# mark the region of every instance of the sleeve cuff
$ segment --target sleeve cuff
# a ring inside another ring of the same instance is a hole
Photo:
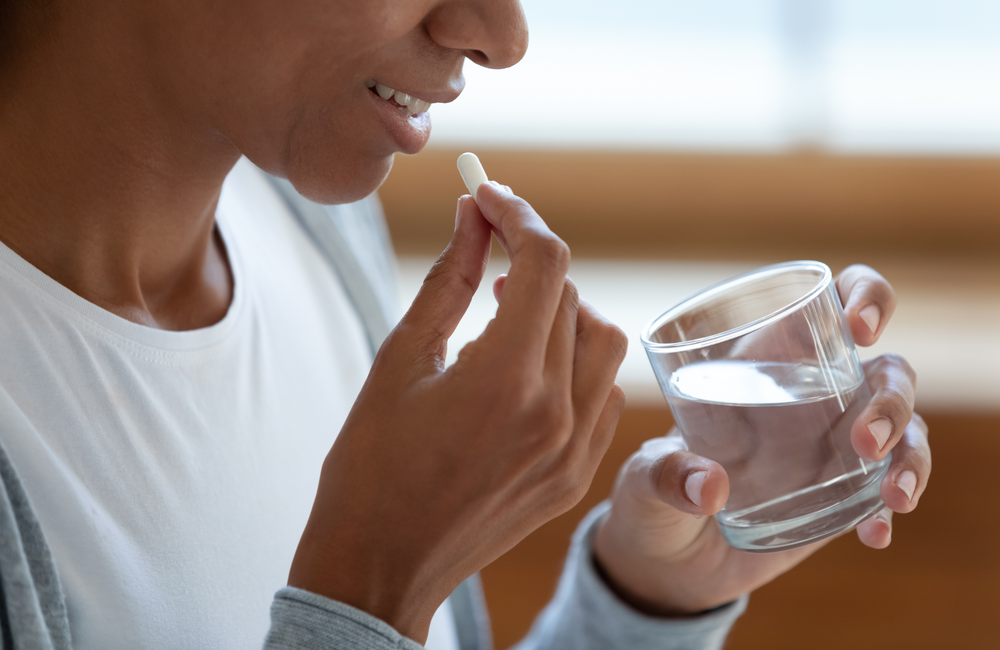
[[[682,618],[662,618],[641,613],[622,601],[610,588],[598,573],[592,558],[592,538],[598,523],[610,508],[610,502],[606,501],[590,512],[583,520],[575,533],[563,576],[555,597],[540,619],[524,647],[589,649],[670,650],[704,650],[721,648],[731,627],[746,608],[748,595],[703,614]]]
[[[343,603],[298,588],[284,587],[277,592],[271,607],[271,626],[264,644],[264,650],[419,650],[424,647],[403,636],[385,622],[367,613]]]

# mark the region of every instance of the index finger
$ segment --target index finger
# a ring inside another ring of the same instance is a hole
[[[502,235],[511,264],[500,298],[493,335],[514,344],[506,349],[515,350],[528,361],[541,367],[562,294],[570,259],[569,247],[554,234],[527,202],[501,188],[497,183],[490,181],[479,186],[476,201],[483,215]]]
[[[900,439],[913,414],[915,398],[916,375],[911,366],[901,356],[888,354],[867,361],[863,364],[868,384],[872,391],[872,398],[852,425],[851,438],[854,449],[863,458],[873,461],[881,461],[893,448]]]
[[[876,342],[884,330],[896,307],[896,294],[889,282],[872,268],[862,265],[852,265],[841,272],[836,279],[836,285],[844,306],[845,315],[855,342],[859,345],[868,346]]]

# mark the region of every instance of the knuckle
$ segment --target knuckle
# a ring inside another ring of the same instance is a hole
[[[842,270],[838,277],[840,280],[849,284],[853,284],[867,277],[875,271],[869,267],[862,264],[851,264]]]
[[[464,345],[457,354],[455,363],[456,367],[461,368],[471,365],[476,365],[479,359],[482,354],[481,350],[481,346],[477,345],[476,341],[470,341]]]
[[[608,342],[608,346],[612,351],[615,357],[619,360],[623,360],[627,354],[628,344],[628,338],[622,329],[614,325],[608,325]]]
[[[507,192],[506,196],[501,195],[503,200],[502,204],[505,210],[509,212],[514,216],[524,218],[536,213],[531,205],[523,198],[511,192]],[[502,186],[507,188],[508,186]]]
[[[497,395],[500,408],[511,414],[526,414],[532,428],[537,427],[541,414],[536,412],[537,390],[533,382],[527,381],[517,369],[501,368],[496,371],[498,383]]]
[[[411,322],[401,323],[397,326],[392,348],[408,358],[420,357],[425,351],[432,350],[437,351],[447,338],[447,333],[440,328],[434,321],[426,323],[415,324]]]
[[[625,410],[627,402],[626,394],[619,384],[615,383],[609,397],[609,401],[612,406],[619,415]]]
[[[576,505],[577,501],[574,501],[574,496],[570,491],[562,490],[556,490],[553,494],[551,505],[555,516],[563,514],[571,509]]]
[[[896,353],[884,353],[878,357],[882,365],[885,365],[893,367],[901,367],[909,365],[903,357]]]
[[[432,284],[440,281],[447,276],[452,263],[446,252],[441,255],[434,263],[429,270],[424,279],[424,284]]]
[[[584,480],[580,472],[570,467],[567,463],[557,471],[552,488],[553,497],[553,505],[561,514],[571,509],[583,500],[589,489],[589,481]]]
[[[593,345],[598,350],[607,351],[607,357],[601,356],[618,365],[626,358],[628,346],[628,338],[622,330],[616,326],[609,323],[604,323],[583,334],[588,345]]]
[[[906,424],[908,422],[910,413],[910,403],[906,396],[899,392],[894,390],[888,390],[879,395],[879,410],[887,414],[897,426]]]
[[[407,326],[405,320],[400,320],[390,331],[379,347],[376,353],[373,361],[373,365],[377,363],[380,358],[384,359],[393,355],[397,347],[402,347],[406,344],[402,340],[406,338],[405,330]]]
[[[932,453],[929,446],[923,446],[920,450],[919,455],[922,465],[922,469],[925,474],[930,474],[932,467]]]
[[[930,472],[932,465],[932,457],[930,447],[924,446],[917,449],[915,466],[918,474],[922,474],[926,475]]]
[[[869,267],[863,267],[863,287],[866,293],[879,304],[886,306],[892,304],[895,299],[895,292],[890,283],[882,276],[874,270]]]
[[[572,408],[567,405],[563,405],[548,409],[547,426],[556,445],[560,448],[564,447],[568,442],[572,435],[574,418],[573,417]]]
[[[538,452],[544,454],[559,452],[566,447],[572,437],[574,420],[571,405],[563,404],[561,400],[546,400],[544,405],[536,410],[532,417],[535,443]]]
[[[567,278],[565,281],[564,290],[564,295],[569,304],[576,306],[579,306],[580,302],[579,290],[573,281]]]
[[[895,292],[891,285],[883,276],[870,266],[859,264],[853,264],[844,269],[838,277],[839,286],[849,288],[852,297],[852,301],[861,296],[866,296],[890,311],[895,303]]]
[[[901,473],[908,470],[913,471],[917,477],[917,488],[918,492],[925,488],[931,472],[931,458],[929,449],[916,448],[908,450],[905,456],[901,458],[901,462],[893,464],[897,476]]]
[[[654,492],[660,491],[661,487],[667,479],[667,463],[668,455],[658,459],[648,467],[648,478],[650,486]]]
[[[880,374],[885,374],[888,368],[895,364],[896,362],[895,358],[899,356],[893,353],[883,353],[865,361],[864,364],[871,367],[872,370]]]
[[[650,486],[654,493],[666,494],[671,493],[676,482],[674,476],[678,457],[676,453],[672,452],[664,455],[654,461],[648,468],[648,475]]]
[[[447,287],[462,288],[474,292],[478,289],[478,283],[466,274],[461,267],[451,256],[451,248],[449,247],[432,266],[424,280],[424,285],[443,285]]]
[[[567,491],[567,497],[569,504],[569,508],[573,507],[582,501],[585,497],[589,490],[589,482],[581,480],[576,480],[569,487]]]
[[[541,235],[532,242],[532,254],[541,260],[548,266],[565,274],[568,269],[570,261],[570,249],[564,242],[550,231]]]
[[[881,355],[864,361],[862,366],[865,368],[866,374],[870,377],[877,374],[882,374],[884,371],[885,361],[884,356]]]
[[[906,359],[900,358],[901,362],[901,366],[903,370],[907,375],[911,382],[911,383],[915,388],[917,380],[917,375],[916,371],[912,366]]]
[[[887,372],[892,369],[903,373],[914,387],[916,383],[916,371],[904,357],[895,353],[887,353],[882,355],[878,358],[880,362],[879,366],[882,372]]]
[[[911,421],[903,440],[903,448],[906,452],[906,462],[925,474],[930,472],[932,454],[929,442],[927,426],[923,418],[918,413],[913,413]],[[916,432],[912,431],[911,427],[916,428]]]
[[[414,320],[404,317],[393,329],[382,345],[376,358],[376,362],[381,358],[386,358],[401,354],[405,354],[404,350],[410,350],[424,344],[429,336],[428,332],[415,324]]]
[[[896,293],[894,288],[886,279],[879,275],[877,281],[878,290],[879,292],[878,297],[885,305],[894,306],[896,302]]]

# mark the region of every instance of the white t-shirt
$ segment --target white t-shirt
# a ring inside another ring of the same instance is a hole
[[[216,217],[235,279],[235,297],[224,319],[209,328],[183,332],[160,331],[128,322],[78,297],[0,243],[0,436],[26,488],[54,556],[66,596],[75,649],[84,650],[210,648],[214,650],[259,648],[267,631],[272,594],[286,583],[289,566],[314,498],[320,468],[368,372],[372,358],[363,328],[334,272],[257,169],[243,159],[226,181]],[[449,608],[441,608],[429,643],[443,650],[456,647]]]

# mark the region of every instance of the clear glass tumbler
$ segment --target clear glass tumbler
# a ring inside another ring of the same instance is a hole
[[[829,268],[820,262],[800,261],[764,267],[722,282],[690,297],[655,319],[642,334],[643,345],[689,450],[720,463],[728,473],[731,488],[728,501],[716,519],[730,546],[751,551],[773,551],[798,547],[849,529],[884,507],[878,490],[890,458],[874,464],[855,453],[850,440],[852,424],[871,397]]]

